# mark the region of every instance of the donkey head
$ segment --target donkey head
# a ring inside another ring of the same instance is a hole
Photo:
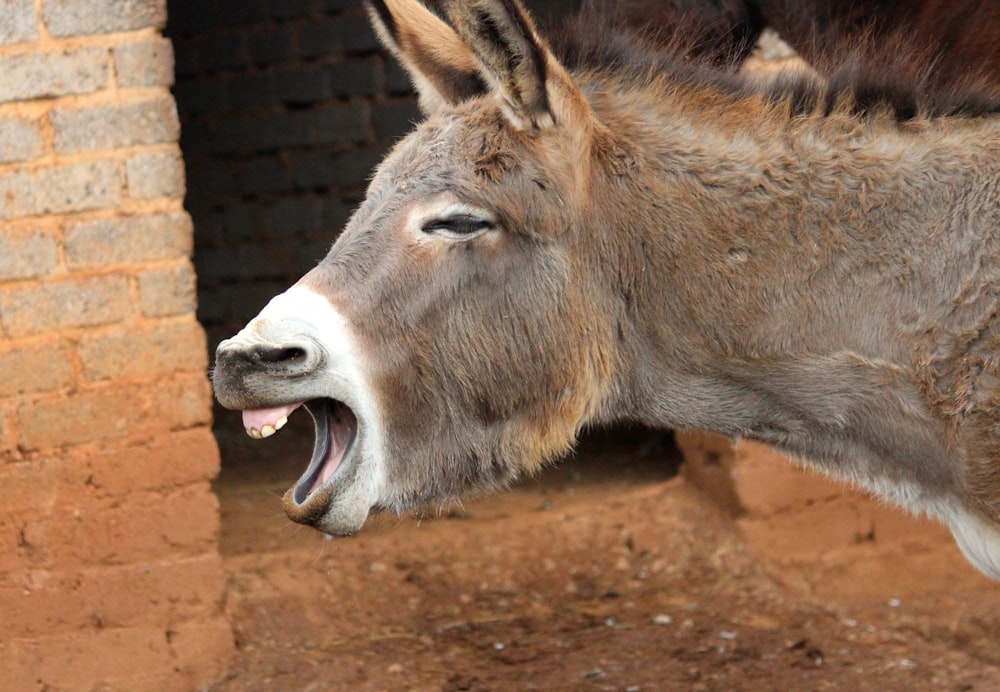
[[[597,268],[601,239],[594,237],[593,190],[601,161],[596,143],[605,134],[575,82],[538,36],[530,18],[516,1],[449,2],[446,22],[414,0],[389,0],[368,5],[377,33],[412,75],[426,119],[380,165],[363,202],[325,259],[287,292],[275,297],[247,327],[219,346],[213,384],[220,403],[241,411],[251,437],[270,436],[292,411],[303,405],[316,421],[316,440],[312,459],[302,477],[283,499],[292,519],[338,534],[358,530],[372,511],[452,498],[469,490],[502,484],[570,448],[579,429],[606,404],[616,359],[617,337]]]

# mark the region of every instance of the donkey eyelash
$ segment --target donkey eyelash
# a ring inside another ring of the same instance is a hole
[[[424,224],[420,229],[425,233],[434,233],[441,232],[458,237],[465,237],[474,235],[493,228],[494,224],[490,221],[479,217],[465,214],[459,214],[445,218],[435,219]]]

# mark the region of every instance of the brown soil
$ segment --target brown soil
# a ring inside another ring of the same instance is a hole
[[[947,542],[912,557],[903,549],[895,569],[841,591],[849,597],[818,596],[773,568],[783,546],[756,540],[752,551],[738,523],[674,474],[677,460],[670,444],[597,436],[577,457],[510,491],[425,518],[378,517],[357,537],[329,540],[310,529],[295,526],[282,516],[278,497],[299,471],[299,463],[226,467],[217,486],[223,515],[222,549],[229,581],[226,605],[240,648],[229,675],[213,690],[497,690],[502,689],[689,690],[845,689],[854,690],[1000,690],[1000,587],[972,578],[956,549]],[[825,570],[843,570],[843,555],[837,565],[809,564],[813,584],[823,584]],[[938,576],[954,571],[961,579],[923,579],[930,563]]]

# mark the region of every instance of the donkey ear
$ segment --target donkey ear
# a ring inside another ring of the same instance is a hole
[[[487,89],[480,73],[478,62],[470,49],[446,23],[416,0],[367,0],[366,4],[374,29],[385,46],[401,63],[410,75],[418,94],[421,110],[428,116],[450,105],[456,105],[475,96],[485,94]]]
[[[582,105],[583,99],[571,78],[538,34],[530,17],[518,0],[445,0],[445,14],[459,35],[472,50],[482,66],[482,71],[494,92],[498,94],[510,120],[521,129],[551,127],[572,101]]]

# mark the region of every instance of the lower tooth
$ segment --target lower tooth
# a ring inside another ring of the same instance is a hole
[[[254,439],[262,439],[263,435],[258,429],[254,428],[247,428],[246,431],[249,436]]]
[[[280,430],[286,424],[288,420],[287,416],[282,416],[276,423],[274,427],[274,431]]]
[[[276,431],[276,427],[269,424],[262,426],[260,433],[260,437],[265,438],[272,436]]]

